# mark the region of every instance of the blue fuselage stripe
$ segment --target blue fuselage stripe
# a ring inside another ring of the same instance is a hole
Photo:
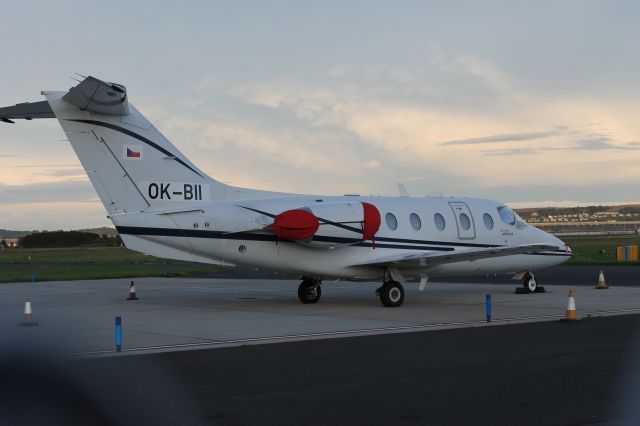
[[[205,179],[201,174],[186,163],[177,156],[159,145],[148,139],[134,132],[116,125],[109,123],[94,120],[78,119],[70,119],[67,121],[73,121],[107,128],[119,132],[136,139],[152,147],[166,155],[166,156],[174,158],[178,162],[202,178]]]

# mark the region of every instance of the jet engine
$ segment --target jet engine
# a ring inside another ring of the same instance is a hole
[[[277,236],[283,239],[291,240],[314,246],[326,247],[354,244],[368,240],[375,244],[375,235],[379,229],[381,222],[381,215],[377,208],[372,204],[364,202],[351,202],[349,203],[328,203],[288,210],[277,215],[271,227]]]

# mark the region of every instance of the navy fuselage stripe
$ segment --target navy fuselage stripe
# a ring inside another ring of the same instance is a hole
[[[409,239],[386,237],[381,237],[375,236],[375,242],[384,242],[401,243],[414,244],[439,245],[447,245],[461,247],[468,247],[485,248],[500,247],[502,245],[473,243],[457,242],[448,242],[424,240]],[[317,219],[327,224],[332,225],[358,233],[362,234],[362,230],[344,225],[321,218]],[[264,211],[249,207],[239,205],[237,206],[275,219],[276,214],[269,213]],[[376,246],[380,246],[377,243]]]
[[[174,154],[148,139],[136,133],[124,128],[108,123],[94,120],[76,119],[68,119],[68,121],[73,121],[88,124],[104,127],[125,134],[138,140],[152,147],[166,155],[173,158],[178,162],[205,180],[206,178]]]
[[[294,242],[296,241],[280,240],[276,235],[244,233],[228,233],[220,231],[211,231],[184,229],[143,227],[117,226],[116,229],[121,234],[139,236],[164,236],[237,240],[272,242],[284,241],[289,242]],[[391,244],[380,243],[376,242],[375,247],[380,248],[435,251],[454,251],[455,247],[445,247],[442,245],[450,245],[455,246],[457,243],[448,243],[440,242],[435,246]],[[361,247],[372,247],[375,245],[371,242],[347,238],[319,236],[314,236],[313,241],[333,243]],[[540,256],[560,256],[571,257],[571,254],[560,250],[554,250],[545,252],[531,253],[519,253],[522,254]]]
[[[570,257],[573,255],[569,253],[564,253],[546,252],[540,252],[536,253],[524,253],[528,255],[548,256],[559,256]]]
[[[135,227],[127,226],[117,226],[116,228],[120,234],[130,235],[188,237],[193,238],[204,238],[236,240],[264,241],[268,242],[289,241],[287,240],[280,240],[276,235],[244,233],[242,232],[236,233],[227,233],[219,231],[213,231],[195,230],[187,229],[183,230],[172,228]],[[314,241],[365,247],[372,247],[373,243],[355,239],[332,237],[317,236],[313,238]],[[383,248],[406,249],[441,251],[453,251],[454,247],[390,244],[376,243],[375,247]]]

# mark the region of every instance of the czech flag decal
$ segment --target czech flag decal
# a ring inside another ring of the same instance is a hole
[[[125,159],[132,160],[141,160],[143,157],[143,150],[142,146],[124,146],[124,155]]]

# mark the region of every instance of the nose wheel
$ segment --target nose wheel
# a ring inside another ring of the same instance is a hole
[[[404,288],[399,282],[390,280],[392,281],[387,281],[380,287],[376,289],[376,293],[380,298],[382,304],[386,307],[397,307],[401,306],[404,300]]]
[[[298,296],[301,302],[305,304],[317,303],[320,299],[321,295],[321,291],[320,280],[307,278],[303,279],[298,288]]]
[[[537,282],[533,274],[527,273],[523,278],[523,287],[532,293],[536,292],[536,291],[538,287]]]
[[[537,280],[531,272],[527,272],[522,279],[523,286],[516,288],[516,294],[546,293],[546,292],[544,287],[540,286]]]

